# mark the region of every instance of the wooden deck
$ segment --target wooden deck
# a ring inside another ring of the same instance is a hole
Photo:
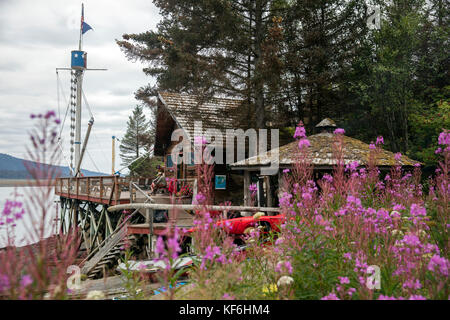
[[[130,192],[132,189],[131,183],[133,182],[145,189],[149,188],[153,178],[141,178],[135,179],[113,176],[101,176],[99,177],[87,177],[65,178],[57,178],[55,184],[55,194],[59,196],[67,198],[93,202],[94,203],[109,205],[127,204],[131,202],[144,202],[146,199],[144,195],[139,192]]]

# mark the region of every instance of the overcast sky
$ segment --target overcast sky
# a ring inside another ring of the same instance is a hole
[[[55,110],[63,118],[67,106],[64,102],[70,92],[70,71],[60,71],[60,78],[66,98],[60,97],[60,108],[58,112],[56,76],[55,67],[70,67],[70,51],[78,49],[79,28],[82,1],[85,7],[85,21],[94,29],[84,33],[83,48],[88,54],[88,68],[107,68],[109,71],[87,71],[84,77],[83,90],[94,115],[95,121],[87,155],[81,167],[91,170],[99,169],[106,173],[111,173],[111,137],[114,135],[120,138],[125,134],[127,118],[138,101],[134,100],[134,92],[140,87],[154,80],[144,75],[142,71],[144,64],[129,62],[114,41],[126,33],[139,33],[155,28],[160,18],[158,10],[150,0],[38,0],[0,0],[0,152],[23,158],[26,156],[25,148],[28,143],[28,131],[33,124],[29,116],[33,113],[43,113],[49,110]],[[68,115],[63,136],[65,149],[65,157],[69,160],[69,133],[70,119]],[[89,111],[83,106],[82,138],[89,119]],[[121,167],[120,158],[116,157],[116,170]],[[61,164],[67,165],[63,158]],[[89,156],[93,158],[95,165]]]

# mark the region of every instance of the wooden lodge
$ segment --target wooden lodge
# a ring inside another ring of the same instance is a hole
[[[164,157],[165,166],[164,173],[166,178],[175,178],[180,181],[197,179],[196,167],[193,160],[194,156],[195,123],[201,123],[203,137],[208,130],[220,130],[223,134],[222,144],[223,148],[223,164],[214,164],[214,203],[218,204],[228,200],[235,204],[242,204],[243,194],[242,186],[243,178],[241,174],[231,171],[225,163],[226,148],[225,129],[246,129],[249,125],[251,117],[248,113],[248,108],[244,108],[242,100],[223,98],[205,98],[193,95],[164,92],[159,92],[157,106],[157,116],[154,155]],[[191,162],[175,165],[172,156],[173,148],[184,139],[192,146]],[[181,129],[184,134],[183,139],[172,141],[172,135],[176,129]],[[206,138],[210,140],[211,136]]]

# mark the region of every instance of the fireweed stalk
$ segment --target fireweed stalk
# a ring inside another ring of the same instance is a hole
[[[67,297],[66,281],[68,277],[67,267],[75,263],[79,241],[78,230],[72,229],[66,234],[59,233],[52,221],[56,217],[53,213],[53,181],[59,174],[56,168],[50,165],[58,164],[58,151],[56,140],[59,121],[52,110],[44,114],[30,115],[37,123],[30,133],[31,148],[27,148],[28,157],[34,164],[24,163],[35,187],[25,189],[25,201],[23,202],[17,200],[7,201],[1,215],[6,216],[5,223],[12,228],[8,232],[8,246],[0,252],[0,296],[10,299],[43,299],[44,297],[52,299],[62,299]],[[26,233],[25,242],[33,245],[36,249],[32,249],[31,245],[21,248],[17,246],[18,242],[14,232],[14,224],[23,223]],[[23,218],[26,214],[29,223],[25,223]]]

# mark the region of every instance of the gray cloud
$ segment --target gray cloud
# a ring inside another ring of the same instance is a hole
[[[25,157],[29,131],[34,124],[29,115],[33,113],[42,113],[48,110],[54,110],[63,117],[67,108],[61,96],[59,110],[56,96],[56,78],[55,67],[68,67],[70,63],[70,51],[78,47],[78,31],[80,20],[81,2],[85,3],[85,20],[94,29],[84,35],[83,49],[88,52],[88,68],[107,68],[108,71],[89,71],[85,73],[83,88],[95,119],[92,137],[88,146],[88,154],[82,167],[92,170],[100,169],[105,172],[111,172],[111,135],[122,137],[125,133],[128,116],[137,102],[134,98],[134,92],[140,87],[154,81],[142,73],[143,64],[129,62],[114,42],[125,33],[138,33],[154,28],[160,19],[158,12],[150,0],[129,0],[125,2],[105,0],[44,0],[40,1],[28,0],[0,0],[0,109],[2,113],[0,120],[0,152],[20,157]],[[68,71],[60,71],[61,86],[67,96],[70,91],[70,76]],[[63,134],[65,156],[69,159],[69,127],[70,119],[66,119],[66,123]],[[83,131],[90,117],[86,105],[83,110]],[[120,159],[116,159],[116,168],[120,168]],[[66,164],[62,157],[61,163]]]

